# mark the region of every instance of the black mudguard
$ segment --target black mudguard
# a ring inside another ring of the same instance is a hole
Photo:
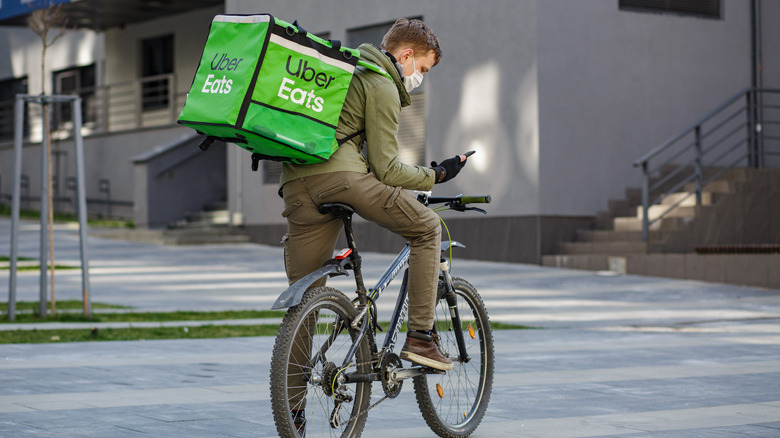
[[[345,266],[351,261],[347,258],[339,260],[333,258],[327,262],[320,268],[303,277],[288,287],[278,298],[271,308],[273,310],[283,309],[295,306],[300,303],[305,292],[313,283],[326,275],[332,276],[343,275],[348,275]]]

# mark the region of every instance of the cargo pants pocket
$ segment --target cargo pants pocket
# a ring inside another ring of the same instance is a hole
[[[385,213],[401,228],[408,228],[418,224],[420,217],[420,213],[411,202],[409,196],[399,187],[395,187],[391,195],[384,206]]]
[[[349,180],[345,179],[341,179],[337,181],[329,184],[321,190],[317,191],[316,194],[317,199],[321,202],[334,195],[350,188]]]

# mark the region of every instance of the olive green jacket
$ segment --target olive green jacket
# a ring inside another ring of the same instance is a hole
[[[398,160],[399,147],[396,135],[398,130],[398,121],[401,108],[410,104],[411,99],[405,88],[397,68],[388,57],[373,45],[364,44],[359,47],[362,59],[380,66],[392,76],[393,81],[383,75],[359,66],[355,70],[342,110],[336,132],[336,139],[342,139],[365,128],[365,133],[357,136],[344,143],[331,156],[329,161],[315,164],[299,165],[286,163],[283,165],[280,188],[287,182],[303,177],[340,171],[352,171],[364,174],[371,172],[384,184],[411,190],[429,190],[434,186],[435,172],[429,168],[404,164]],[[361,154],[364,138],[366,142],[366,158]]]

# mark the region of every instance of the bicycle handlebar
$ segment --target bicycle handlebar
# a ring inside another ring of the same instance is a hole
[[[463,211],[472,210],[487,214],[484,210],[474,207],[467,207],[468,204],[485,203],[491,203],[491,195],[460,195],[447,197],[433,196],[428,195],[431,192],[418,192],[418,200],[422,203],[427,206],[431,204],[446,204],[450,209],[463,212]]]
[[[491,195],[464,195],[460,195],[447,197],[431,196],[427,197],[427,204],[437,204],[453,202],[458,202],[463,204],[484,203],[491,203]]]

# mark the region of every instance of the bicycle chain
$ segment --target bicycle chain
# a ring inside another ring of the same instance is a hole
[[[385,396],[356,415],[351,417],[345,424],[348,424],[356,420],[378,405],[390,397],[386,395]],[[369,362],[355,364],[356,368],[360,366],[367,365],[372,365],[375,361],[373,360]]]

